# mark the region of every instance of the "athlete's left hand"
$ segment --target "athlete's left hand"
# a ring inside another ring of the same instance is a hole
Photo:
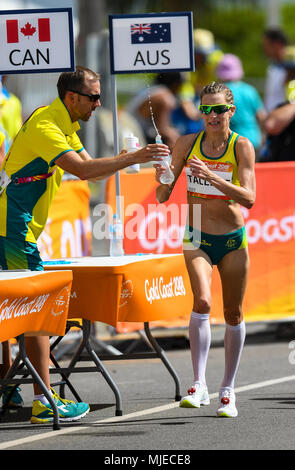
[[[159,163],[155,163],[153,166],[156,170],[155,178],[158,183],[161,183],[160,180],[161,175],[166,171],[166,168],[164,167]],[[174,169],[174,165],[171,164],[170,167],[172,171]]]
[[[193,155],[193,157],[189,162],[189,166],[191,170],[192,175],[198,177],[202,179],[207,179],[209,178],[211,173],[209,169],[206,164],[202,161],[195,155]]]

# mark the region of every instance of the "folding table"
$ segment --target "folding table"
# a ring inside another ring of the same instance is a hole
[[[115,382],[101,361],[110,360],[141,359],[156,357],[161,360],[174,380],[175,386],[175,400],[180,400],[180,384],[178,376],[172,365],[152,334],[149,323],[158,320],[167,320],[182,316],[188,319],[192,308],[193,299],[189,279],[182,254],[164,255],[154,255],[129,255],[117,257],[104,256],[98,257],[72,258],[44,262],[44,270],[60,270],[71,269],[73,273],[73,283],[68,318],[73,319],[82,318],[83,328],[83,337],[81,343],[67,368],[60,368],[56,360],[52,373],[61,372],[68,378],[74,372],[89,372],[93,370],[101,372],[108,384],[114,392],[116,401],[116,415],[122,415],[122,403],[119,390]],[[146,335],[151,351],[147,353],[97,355],[92,344],[90,330],[91,322],[102,322],[116,327],[117,322],[143,322]],[[91,367],[75,367],[85,348],[96,367]],[[60,393],[64,397],[64,384]],[[76,399],[80,399],[79,395],[74,391]]]
[[[48,392],[47,388],[28,358],[26,354],[24,336],[45,335],[64,335],[67,319],[72,281],[72,271],[68,270],[63,271],[35,272],[17,270],[15,271],[0,271],[0,342],[19,337],[19,352],[5,378],[0,379],[0,398],[6,385],[11,384],[31,383],[36,382],[40,387],[52,406],[54,415],[53,422],[53,429],[59,429],[59,419],[58,410],[52,397]],[[20,364],[26,365],[27,374],[32,376],[33,380],[26,378],[14,378],[18,373]]]

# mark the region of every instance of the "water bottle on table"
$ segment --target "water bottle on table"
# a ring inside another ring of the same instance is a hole
[[[123,226],[122,222],[116,213],[113,216],[112,222],[110,226],[110,256],[122,256],[124,255],[123,244]]]
[[[160,177],[160,182],[163,184],[171,184],[174,180],[174,175],[170,167],[171,161],[171,155],[167,156],[163,156],[161,161],[158,162],[161,166],[165,168],[165,170]],[[158,133],[156,136],[155,142],[158,143],[163,143],[161,137]]]
[[[136,137],[131,133],[129,135],[124,138],[124,148],[126,149],[128,153],[130,152],[134,152],[138,150],[139,150],[139,139]],[[126,172],[135,174],[139,172],[140,170],[140,165],[141,164],[137,163],[126,168]]]

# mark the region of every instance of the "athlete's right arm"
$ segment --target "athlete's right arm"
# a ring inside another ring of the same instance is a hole
[[[91,158],[83,159],[79,154],[74,151],[68,151],[55,160],[55,164],[64,170],[78,177],[83,180],[96,179],[102,179],[107,177],[124,168],[136,163],[145,163],[154,159],[158,155],[169,155],[169,148],[163,144],[150,144],[135,152],[125,153],[112,157],[104,157],[95,159]]]
[[[169,184],[161,184],[159,178],[162,172],[160,163],[153,166],[156,168],[156,181],[160,183],[156,190],[156,198],[159,203],[166,202],[169,198],[172,192],[177,180],[181,173],[185,165],[185,159],[188,153],[194,139],[196,135],[189,134],[178,138],[172,152],[172,160],[171,164],[174,175],[174,179],[173,183]]]

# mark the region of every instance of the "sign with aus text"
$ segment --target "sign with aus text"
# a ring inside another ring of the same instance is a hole
[[[111,74],[133,73],[153,73],[177,71],[189,71],[194,70],[192,12],[179,12],[175,13],[163,13],[127,15],[109,15]]]
[[[36,9],[0,11],[0,42],[1,46],[0,63],[0,74],[26,73],[35,73],[69,71],[74,70],[74,49],[72,12],[71,8],[61,8],[59,9]]]

